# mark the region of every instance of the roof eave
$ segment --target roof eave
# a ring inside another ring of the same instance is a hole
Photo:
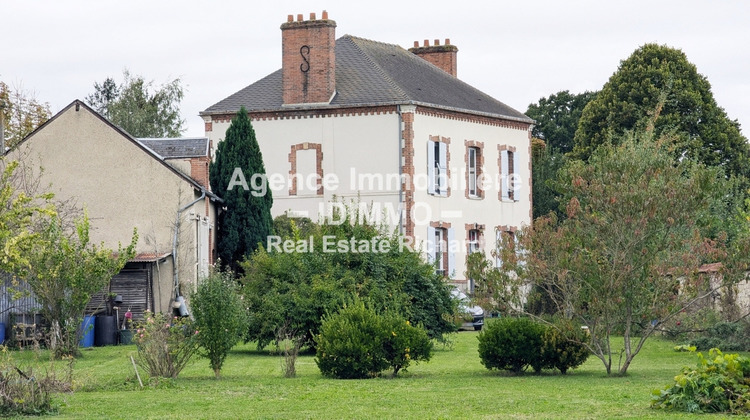
[[[508,120],[528,124],[534,124],[534,120],[527,117],[525,118],[460,108],[417,101],[409,100],[407,101],[396,101],[367,103],[345,104],[338,105],[322,104],[307,105],[303,104],[288,105],[278,108],[256,109],[248,109],[249,113],[285,112],[296,111],[319,110],[330,110],[352,108],[383,106],[393,106],[406,105],[419,106],[485,117]],[[200,117],[219,115],[236,114],[238,110],[225,110],[221,111],[215,110],[213,111],[203,111],[199,113]]]

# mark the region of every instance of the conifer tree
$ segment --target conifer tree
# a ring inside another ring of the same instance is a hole
[[[273,201],[271,191],[267,186],[264,163],[247,110],[243,106],[227,130],[225,139],[218,144],[215,160],[210,164],[210,182],[213,192],[223,198],[225,209],[218,215],[218,232],[217,247],[219,256],[224,266],[237,267],[237,263],[256,250],[260,244],[266,244],[267,236],[272,233],[273,225],[271,210]]]

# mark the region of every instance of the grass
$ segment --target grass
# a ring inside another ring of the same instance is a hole
[[[177,379],[140,390],[128,355],[136,353],[134,345],[86,349],[75,365],[74,381],[79,391],[63,397],[66,403],[56,418],[130,418],[180,418],[421,418],[585,419],[616,418],[686,418],[695,416],[649,409],[651,390],[667,386],[682,366],[696,364],[695,354],[674,352],[672,342],[655,338],[649,340],[630,368],[630,374],[625,377],[607,377],[600,361],[592,356],[583,366],[565,375],[547,373],[537,376],[529,374],[517,376],[485,369],[478,360],[476,332],[461,332],[455,336],[453,350],[438,346],[432,361],[414,366],[397,378],[381,378],[366,380],[335,380],[321,377],[312,354],[298,357],[297,378],[283,378],[280,356],[255,350],[254,344],[237,346],[226,360],[220,381],[215,379],[206,359],[195,357]]]

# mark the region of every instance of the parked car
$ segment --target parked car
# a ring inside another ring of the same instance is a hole
[[[461,328],[469,329],[473,329],[477,331],[481,330],[484,324],[484,320],[485,316],[484,311],[480,306],[472,305],[470,300],[464,292],[454,288],[451,292],[452,296],[459,301],[458,310],[464,321],[461,326]]]

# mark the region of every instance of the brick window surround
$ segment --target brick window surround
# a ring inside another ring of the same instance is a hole
[[[291,150],[289,156],[290,169],[289,173],[292,184],[288,195],[297,195],[298,188],[297,165],[297,151],[315,149],[316,157],[316,170],[317,178],[316,182],[317,190],[317,195],[323,195],[324,191],[322,183],[323,176],[322,159],[323,161],[322,145],[318,143],[305,142],[297,144],[291,146]]]
[[[501,179],[504,172],[508,174],[506,184],[509,188],[508,199],[515,201],[514,190],[512,183],[512,179],[511,175],[514,173],[513,160],[511,156],[509,156],[508,163],[509,168],[503,168],[502,161],[502,152],[507,151],[513,154],[517,153],[516,152],[516,147],[512,146],[504,145],[498,145],[498,166]],[[498,193],[498,199],[503,202],[503,189],[502,184],[500,190]]]
[[[465,158],[466,172],[465,183],[466,181],[465,194],[465,198],[484,199],[485,194],[482,183],[484,160],[484,142],[466,140],[464,141],[465,147]],[[471,147],[477,149],[476,164],[476,175],[477,182],[475,195],[470,195],[469,182],[469,151]]]
[[[449,274],[449,251],[450,245],[448,242],[448,231],[451,227],[451,223],[447,222],[438,221],[436,222],[430,222],[430,226],[436,229],[440,229],[442,232],[442,237],[445,244],[442,249],[441,256],[441,262],[443,274],[447,277]],[[428,238],[429,240],[433,240],[433,238]],[[436,243],[435,246],[439,246]]]
[[[447,182],[446,191],[446,195],[442,197],[451,197],[451,181],[450,183],[451,176],[451,172],[450,165],[451,159],[450,146],[451,140],[449,137],[435,136],[429,135],[429,141],[434,142],[446,143],[446,160],[445,164],[446,168],[446,178]]]

